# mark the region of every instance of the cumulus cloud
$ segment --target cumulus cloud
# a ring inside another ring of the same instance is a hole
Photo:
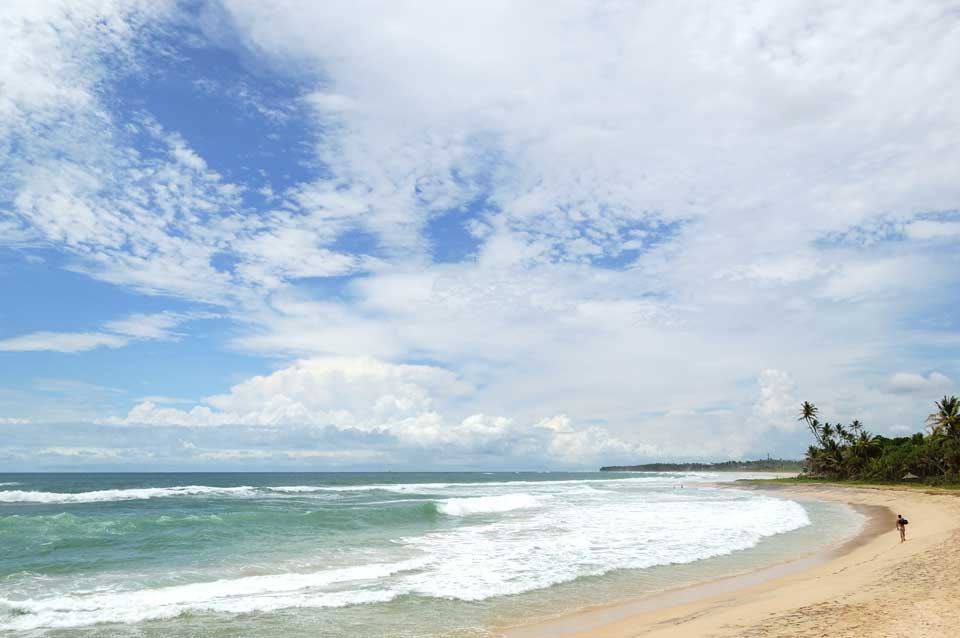
[[[576,428],[568,416],[559,415],[528,424],[505,416],[474,414],[456,420],[441,411],[470,389],[451,372],[434,366],[393,364],[377,360],[340,357],[304,360],[266,376],[253,377],[233,387],[228,394],[213,396],[189,410],[160,406],[149,400],[137,405],[124,417],[104,420],[105,424],[135,426],[143,425],[196,428],[246,426],[273,428],[330,428],[387,435],[395,439],[402,447],[463,452],[527,459],[544,454],[564,464],[581,465],[606,458],[623,459],[656,451],[651,447],[628,443],[600,427]]]
[[[205,406],[197,406],[189,411],[169,408],[158,408],[150,401],[135,407],[125,421],[130,422],[196,426],[241,425],[281,426],[286,425],[331,425],[342,428],[374,429],[386,424],[432,414],[434,394],[452,395],[464,388],[452,372],[431,366],[391,364],[368,358],[326,358],[300,361],[269,375],[253,377],[233,387],[228,394],[207,397]]]

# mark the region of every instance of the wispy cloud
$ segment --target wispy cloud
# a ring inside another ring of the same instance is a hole
[[[0,340],[0,351],[13,352],[48,351],[66,353],[74,353],[83,352],[103,347],[112,348],[121,348],[134,341],[151,340],[176,340],[183,336],[172,330],[181,324],[192,320],[213,318],[218,315],[207,313],[180,313],[164,312],[153,314],[132,314],[122,319],[106,322],[103,326],[104,332],[37,332]]]
[[[102,347],[117,348],[127,345],[130,339],[125,336],[105,333],[71,333],[38,332],[7,339],[0,340],[0,351],[11,352],[47,351],[70,353],[87,351]]]
[[[20,425],[27,424],[31,423],[31,419],[16,417],[0,417],[0,425]]]

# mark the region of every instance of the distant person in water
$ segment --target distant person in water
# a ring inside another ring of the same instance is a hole
[[[897,514],[896,528],[897,528],[900,534],[901,542],[903,542],[906,540],[906,536],[905,532],[908,521],[899,514]]]

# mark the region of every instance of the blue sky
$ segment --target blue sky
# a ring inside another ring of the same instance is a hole
[[[737,2],[719,6],[583,1],[530,5],[503,3],[115,1],[21,3],[6,11],[0,34],[10,45],[0,65],[0,459],[7,469],[377,469],[574,468],[655,459],[801,455],[808,442],[794,415],[800,400],[814,400],[830,420],[859,418],[876,432],[893,435],[920,430],[935,398],[957,390],[960,175],[960,16],[944,2],[924,6]]]

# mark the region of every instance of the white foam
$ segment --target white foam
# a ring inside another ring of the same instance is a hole
[[[547,481],[532,481],[528,480],[450,483],[423,483],[328,486],[301,485],[257,487],[247,486],[225,487],[196,485],[148,488],[114,489],[71,493],[38,491],[0,490],[0,502],[15,503],[59,503],[64,504],[132,500],[184,496],[256,496],[268,493],[283,494],[304,494],[330,492],[357,492],[384,491],[403,494],[433,494],[440,492],[486,491],[491,489],[521,486],[540,491],[561,491],[570,485],[580,485],[584,489],[590,489],[590,484],[620,484],[662,482],[662,477],[632,477],[619,479],[598,479]],[[20,483],[11,482],[0,484],[12,486]]]
[[[188,496],[219,496],[256,495],[256,489],[249,486],[227,487],[216,487],[193,485],[157,488],[114,489],[72,493],[12,490],[0,491],[0,502],[15,503],[45,503],[60,504],[136,500],[167,497]]]
[[[74,627],[106,622],[127,623],[176,617],[186,612],[212,612],[245,613],[296,607],[338,607],[391,600],[399,593],[384,587],[364,588],[363,583],[373,583],[392,575],[422,568],[428,562],[422,558],[389,564],[378,563],[307,573],[290,573],[254,576],[156,588],[80,595],[74,594],[35,599],[19,600],[0,598],[0,608],[17,614],[4,620],[4,628],[23,630],[39,628]],[[355,588],[339,591],[324,591],[325,586],[353,584]]]
[[[811,524],[805,509],[797,503],[758,495],[740,496],[731,489],[713,499],[696,499],[690,490],[681,501],[665,501],[605,494],[577,496],[561,504],[561,498],[538,510],[536,516],[504,519],[483,525],[466,525],[408,538],[403,542],[435,558],[430,569],[404,577],[403,590],[425,596],[475,601],[539,589],[589,575],[600,575],[617,569],[639,569],[660,565],[692,562],[754,547],[762,538]]]
[[[307,493],[329,491],[328,489],[318,486],[297,485],[293,486],[284,486],[266,487],[265,489],[273,492],[286,493]]]
[[[508,494],[497,496],[491,496],[467,498],[452,498],[445,501],[438,506],[438,510],[444,514],[452,516],[464,516],[487,513],[499,513],[538,506],[538,500],[529,494]]]
[[[609,488],[628,487],[633,484],[655,485],[660,484],[667,486],[678,482],[677,478],[656,473],[635,473],[628,477],[603,479],[599,478],[546,481],[527,480],[474,482],[412,483],[333,486],[293,485],[254,488],[250,486],[222,487],[194,485],[157,488],[142,488],[103,490],[73,493],[9,490],[0,490],[0,502],[69,503],[80,503],[133,500],[179,496],[254,496],[265,493],[288,494],[302,494],[332,492],[356,492],[385,491],[404,494],[432,494],[443,492],[485,491],[498,488],[514,488],[520,486],[540,492],[562,491],[571,485],[579,485],[585,490],[595,489],[590,486],[604,486]],[[728,481],[747,476],[743,474],[702,472],[685,474],[682,480],[687,483]],[[5,482],[1,486],[16,486],[20,482]]]
[[[502,481],[408,483],[353,485],[283,486],[263,488],[279,492],[359,492],[382,491],[405,494],[435,494],[439,492],[459,492],[472,490],[487,491],[498,488],[506,488],[542,491],[561,491],[572,485],[581,487],[586,490],[625,488],[638,485],[654,487],[672,487],[682,483],[688,485],[710,483],[730,482],[743,478],[769,477],[768,474],[725,472],[698,472],[682,473],[610,472],[611,478],[597,478],[550,480],[523,479]]]
[[[424,494],[442,491],[476,488],[485,489],[503,487],[517,487],[543,489],[560,489],[569,485],[607,485],[654,484],[673,485],[679,481],[675,478],[665,477],[660,475],[638,476],[643,473],[631,473],[630,477],[616,478],[601,478],[554,480],[525,480],[501,481],[458,482],[408,483],[332,486],[306,486],[316,491],[349,492],[387,491],[391,492]],[[716,482],[720,480],[716,474],[691,475],[683,480],[690,482]],[[742,478],[741,474],[729,479]],[[279,490],[283,488],[277,487],[269,489]]]
[[[27,600],[15,600],[29,590],[14,582],[0,583],[0,621],[0,626],[16,630],[170,618],[186,612],[248,613],[295,607],[328,607],[385,602],[403,594],[473,601],[525,592],[612,571],[690,562],[748,549],[767,537],[811,524],[805,509],[799,503],[741,490],[694,487],[694,482],[715,480],[714,476],[682,477],[689,489],[670,489],[678,478],[661,476],[609,480],[473,483],[400,484],[388,486],[283,486],[270,488],[189,486],[138,490],[107,490],[69,495],[40,492],[19,493],[89,499],[83,502],[164,496],[220,493],[267,496],[329,491],[355,491],[376,489],[431,494],[425,499],[437,503],[437,510],[451,519],[405,538],[391,528],[383,529],[383,547],[365,546],[363,556],[370,563],[321,571],[259,575],[161,587],[130,589],[138,577],[123,576],[106,583],[102,580],[82,594],[75,583],[44,581]],[[442,489],[446,498],[437,499],[437,489]]]

